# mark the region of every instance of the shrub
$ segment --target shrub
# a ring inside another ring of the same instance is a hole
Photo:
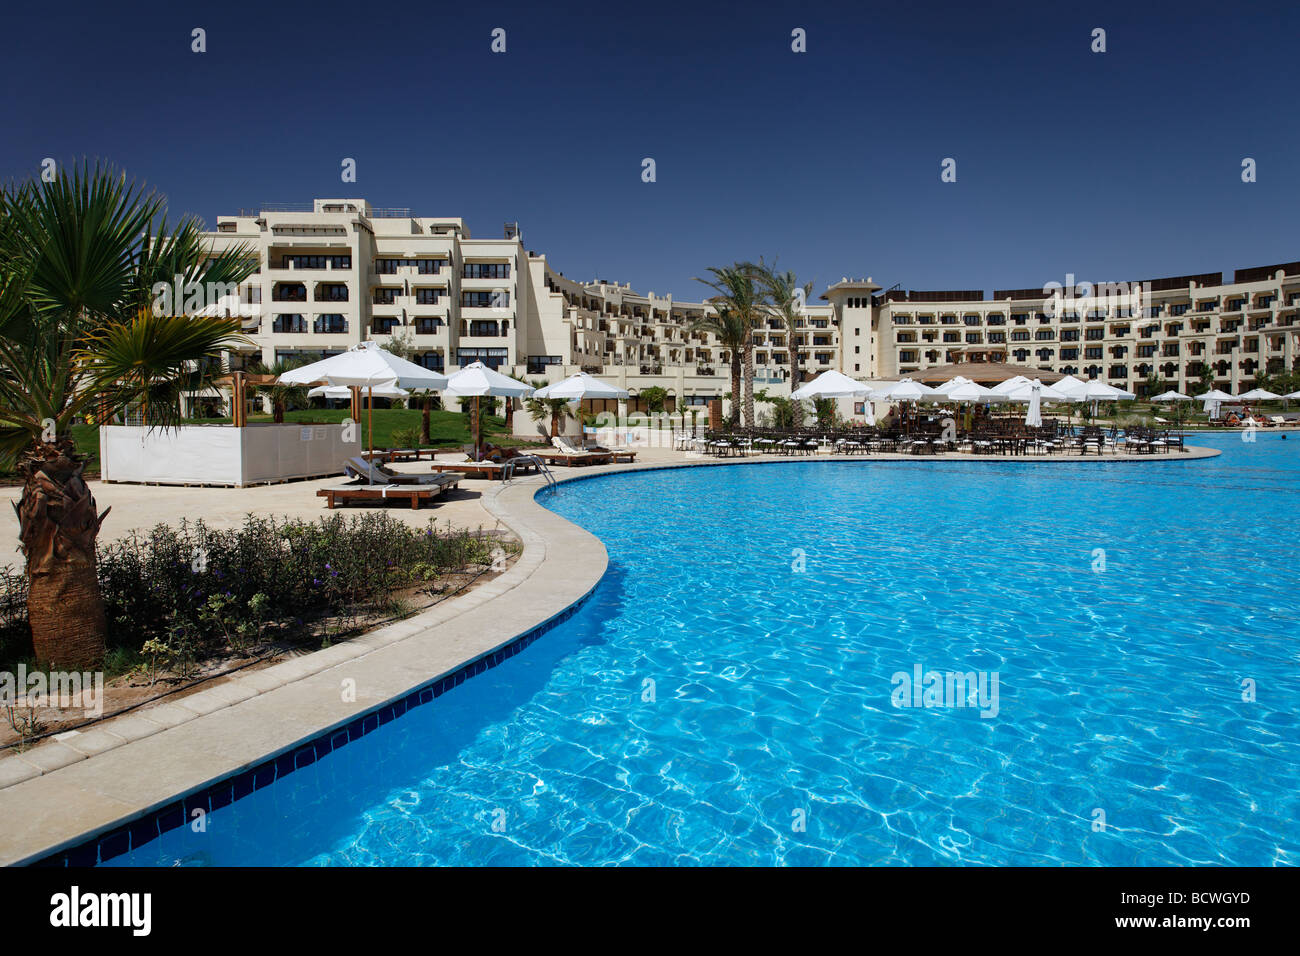
[[[333,514],[313,522],[248,515],[240,528],[214,529],[199,521],[162,526],[99,546],[98,572],[109,625],[108,646],[118,661],[143,658],[187,673],[201,657],[227,649],[246,654],[273,631],[286,639],[312,638],[314,623],[332,618],[355,624],[360,611],[394,608],[393,591],[428,585],[469,566],[489,564],[497,542],[466,531],[436,531],[432,518],[426,528],[412,527],[383,513]],[[31,643],[25,615],[26,583],[23,574],[0,568],[0,665],[30,659]],[[331,634],[343,632],[336,621]]]
[[[394,429],[391,434],[392,438],[393,447],[398,448],[416,448],[420,446],[420,429],[417,427],[403,427]]]

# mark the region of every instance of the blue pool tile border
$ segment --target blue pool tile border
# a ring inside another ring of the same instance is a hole
[[[77,845],[45,856],[28,864],[37,867],[92,867],[145,845],[192,820],[195,811],[207,813],[222,809],[364,736],[375,731],[416,707],[426,705],[454,688],[519,654],[535,641],[576,614],[595,591],[595,587],[563,611],[492,652],[471,661],[385,705],[355,717],[351,721],[246,770],[241,771]]]

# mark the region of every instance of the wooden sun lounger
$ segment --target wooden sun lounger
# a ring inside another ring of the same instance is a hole
[[[408,501],[412,510],[418,510],[422,504],[439,496],[447,485],[383,485],[357,484],[332,488],[318,489],[317,496],[326,498],[328,508],[333,509],[337,503],[345,505],[353,501],[386,501],[391,499]],[[452,482],[449,487],[455,487],[459,482]]]
[[[595,464],[608,464],[614,460],[614,453],[604,452],[583,452],[571,453],[559,451],[539,451],[534,453],[549,463],[573,466]]]
[[[503,478],[504,472],[504,465],[496,462],[459,462],[451,463],[434,461],[431,467],[434,472],[458,472],[470,477],[495,478],[499,480]]]

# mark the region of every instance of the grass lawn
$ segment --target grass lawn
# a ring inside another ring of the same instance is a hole
[[[462,411],[430,411],[430,445],[436,447],[456,447],[471,443],[469,416]],[[393,430],[414,429],[418,436],[422,414],[420,409],[378,409],[374,410],[374,448],[394,447]],[[85,471],[86,475],[99,475],[99,433],[97,425],[74,425],[71,430],[78,450],[90,456]],[[327,409],[292,410],[285,415],[285,423],[339,423],[350,414],[347,408]],[[503,416],[484,416],[484,440],[502,444],[519,445],[520,441],[507,437]],[[369,448],[367,429],[368,413],[363,409],[360,425],[362,448]],[[196,424],[230,424],[230,418],[192,420]],[[271,415],[256,414],[249,417],[249,422],[271,422]],[[15,480],[14,472],[0,470],[0,479]]]

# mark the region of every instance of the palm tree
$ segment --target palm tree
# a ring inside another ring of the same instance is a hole
[[[0,188],[0,460],[14,468],[25,484],[16,509],[28,584],[28,615],[36,655],[41,664],[66,668],[97,666],[104,656],[106,624],[96,565],[96,539],[107,510],[100,515],[82,474],[87,456],[77,452],[70,425],[94,410],[98,422],[134,406],[147,426],[170,427],[180,420],[180,394],[194,366],[240,340],[240,319],[159,315],[151,305],[155,283],[239,283],[257,266],[245,247],[212,256],[195,219],[169,230],[159,195],[142,193],[109,168],[72,168],[51,183],[32,182]]]
[[[765,313],[762,290],[758,286],[752,265],[737,263],[731,266],[708,268],[713,279],[696,279],[714,290],[716,294],[708,300],[715,308],[726,306],[742,324],[745,330],[743,345],[744,372],[743,376],[744,392],[743,402],[745,426],[752,429],[754,423],[754,402],[753,391],[754,369],[754,351],[753,330],[758,327]]]
[[[555,438],[559,433],[559,427],[563,420],[569,417],[577,417],[568,399],[546,399],[530,398],[525,401],[525,406],[532,420],[539,422],[549,419],[550,423],[550,437]],[[544,380],[536,380],[529,383],[535,390],[545,387],[548,383]]]
[[[729,418],[732,426],[739,422],[742,367],[742,354],[749,330],[736,314],[724,302],[714,306],[714,311],[705,313],[693,321],[691,327],[692,331],[701,331],[712,334],[718,339],[721,346],[729,351],[731,371],[731,406]]]
[[[268,396],[272,405],[273,421],[277,424],[283,423],[286,408],[290,403],[301,405],[306,404],[309,389],[305,386],[281,384],[277,381],[269,383],[256,385],[254,390]],[[274,365],[268,367],[261,361],[253,362],[250,369],[253,373],[278,377],[293,369],[309,363],[307,359],[300,357],[277,360]]]
[[[511,397],[505,397],[505,428],[507,436],[513,436],[513,420],[514,416],[516,399]],[[510,372],[509,377],[524,384],[531,384],[523,376]]]
[[[790,387],[792,392],[799,387],[801,376],[801,358],[798,340],[802,318],[802,305],[812,293],[813,285],[810,281],[800,286],[793,271],[777,272],[775,262],[768,267],[761,257],[757,264],[747,264],[769,300],[768,312],[783,323],[787,333],[788,350],[787,354],[790,373]],[[794,402],[794,424],[796,428],[802,425],[803,408],[802,403]]]

